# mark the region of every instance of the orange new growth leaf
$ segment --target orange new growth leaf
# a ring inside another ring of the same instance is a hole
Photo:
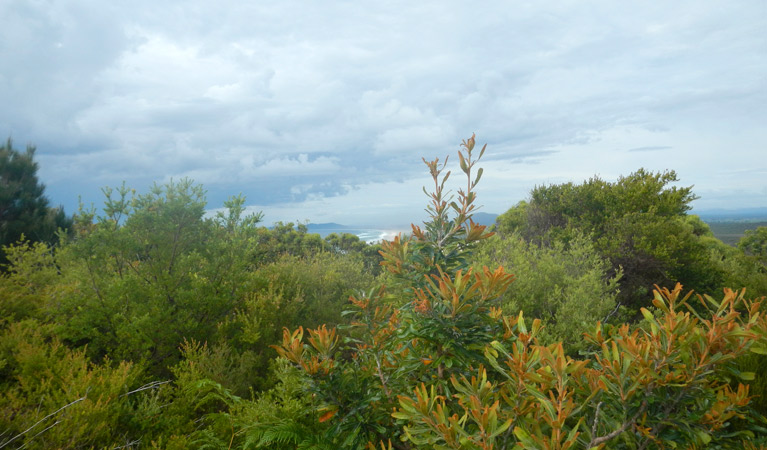
[[[338,411],[337,409],[333,409],[326,412],[320,416],[319,421],[321,423],[325,422],[329,420],[335,415],[336,415]]]
[[[304,350],[302,341],[303,337],[303,328],[299,326],[300,327],[291,333],[287,327],[283,328],[283,340],[281,346],[270,346],[277,351],[280,356],[285,358],[294,363],[300,363]]]
[[[325,324],[314,330],[309,329],[310,336],[309,341],[312,346],[322,355],[328,358],[338,341],[335,328],[328,330]]]
[[[357,307],[363,310],[368,308],[366,307],[368,307],[370,303],[370,299],[368,298],[358,299],[354,296],[350,296],[349,298],[350,302],[354,304]]]

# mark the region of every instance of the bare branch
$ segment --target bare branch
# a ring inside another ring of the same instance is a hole
[[[27,444],[46,431],[52,428],[56,425],[62,422],[58,420],[52,424],[39,432],[33,436],[26,442],[20,447],[16,450],[20,450],[27,446]]]
[[[112,450],[124,449],[125,448],[133,447],[134,444],[136,444],[140,443],[140,439],[138,439],[127,443],[124,445],[116,447],[115,446]]]
[[[172,381],[169,380],[165,381],[154,381],[144,385],[134,390],[121,395],[118,397],[122,397],[146,390],[157,388],[162,385],[170,383]]]
[[[633,426],[636,421],[642,413],[644,413],[648,405],[646,401],[644,401],[639,409],[633,417],[627,421],[618,429],[604,436],[598,437],[593,436],[596,433],[592,433],[592,441],[588,444],[587,448],[591,448],[614,438],[622,433],[631,426]],[[597,405],[597,413],[595,416],[595,421],[592,430],[593,432],[596,428],[599,410],[601,402]]]
[[[592,427],[591,434],[593,440],[593,436],[596,436],[597,432],[597,428],[599,417],[600,409],[603,403],[600,401],[597,405],[594,417],[594,421]],[[589,445],[588,447],[589,449],[593,446]]]
[[[0,448],[4,448],[12,442],[21,437],[25,434],[29,432],[41,423],[65,409],[86,399],[87,393],[86,395],[63,406],[54,412],[49,414],[44,417],[27,429],[12,438],[8,441],[4,443],[0,444]],[[57,420],[53,425],[50,426],[33,436],[33,438],[35,437],[59,423]]]

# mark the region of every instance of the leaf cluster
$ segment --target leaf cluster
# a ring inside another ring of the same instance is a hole
[[[736,358],[749,352],[763,353],[767,326],[761,302],[746,300],[744,291],[725,290],[721,301],[708,296],[682,296],[681,284],[671,291],[655,287],[653,309],[641,309],[645,320],[641,327],[597,325],[585,339],[588,345],[582,359],[568,357],[561,342],[542,344],[543,322],[536,318],[528,328],[522,312],[508,316],[497,306],[513,279],[501,266],[496,270],[463,268],[472,251],[472,236],[484,236],[466,213],[474,195],[460,195],[461,205],[452,208],[459,218],[449,220],[441,170],[436,161],[427,164],[435,182],[435,192],[430,195],[432,222],[414,228],[413,237],[383,245],[384,265],[398,282],[394,291],[401,301],[392,301],[386,287],[352,299],[351,325],[344,340],[334,328],[284,330],[278,353],[303,373],[311,396],[318,402],[317,421],[328,424],[323,435],[325,442],[341,448],[440,448],[445,449],[540,448],[653,448],[716,445],[739,445],[758,436],[752,430],[732,428],[732,421],[750,417],[747,381],[755,375],[737,370]],[[688,197],[686,192],[672,191],[669,212],[680,212],[672,205]],[[469,169],[471,158],[461,158],[463,168]],[[665,183],[668,177],[659,177],[656,185]]]
[[[558,242],[566,245],[579,236],[588,236],[598,253],[612,265],[608,278],[621,273],[618,302],[636,314],[645,304],[653,285],[670,285],[681,281],[689,288],[702,292],[716,292],[727,279],[726,271],[719,262],[712,259],[709,242],[712,236],[707,226],[696,217],[687,214],[696,198],[691,187],[679,187],[672,184],[678,181],[675,171],[654,173],[641,169],[625,177],[621,177],[615,182],[608,182],[596,177],[579,184],[569,183],[537,187],[532,190],[529,201],[520,203],[498,218],[498,230],[501,235],[508,236],[515,232],[529,242],[542,246],[551,246]]]

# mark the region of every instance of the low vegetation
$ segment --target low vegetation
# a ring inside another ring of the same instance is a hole
[[[406,235],[373,247],[350,235],[332,235],[324,239],[290,223],[264,228],[259,215],[245,215],[245,198],[231,197],[220,214],[209,218],[202,188],[188,180],[157,186],[143,196],[124,186],[106,190],[101,210],[80,210],[54,238],[22,239],[4,248],[7,264],[0,276],[0,448],[327,449],[534,449],[767,448],[767,320],[763,301],[767,291],[766,228],[747,233],[736,248],[720,242],[703,222],[688,213],[693,190],[669,186],[676,174],[638,171],[613,183],[595,178],[584,183],[537,187],[528,199],[500,216],[494,229],[474,223],[482,153],[472,137],[464,142],[457,156],[464,182],[454,195],[449,192],[446,162],[426,161],[433,183],[428,199],[429,220]]]

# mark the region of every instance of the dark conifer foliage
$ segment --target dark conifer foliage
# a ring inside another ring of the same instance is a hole
[[[49,201],[44,194],[45,187],[37,178],[38,163],[34,160],[35,146],[27,146],[26,151],[22,152],[14,148],[10,137],[0,148],[0,245],[5,246],[23,239],[35,242],[45,242],[51,244],[57,240],[56,233],[59,228],[69,229],[72,223],[71,218],[66,217],[62,207],[54,208],[49,206]],[[5,252],[0,252],[0,263],[7,263]]]

